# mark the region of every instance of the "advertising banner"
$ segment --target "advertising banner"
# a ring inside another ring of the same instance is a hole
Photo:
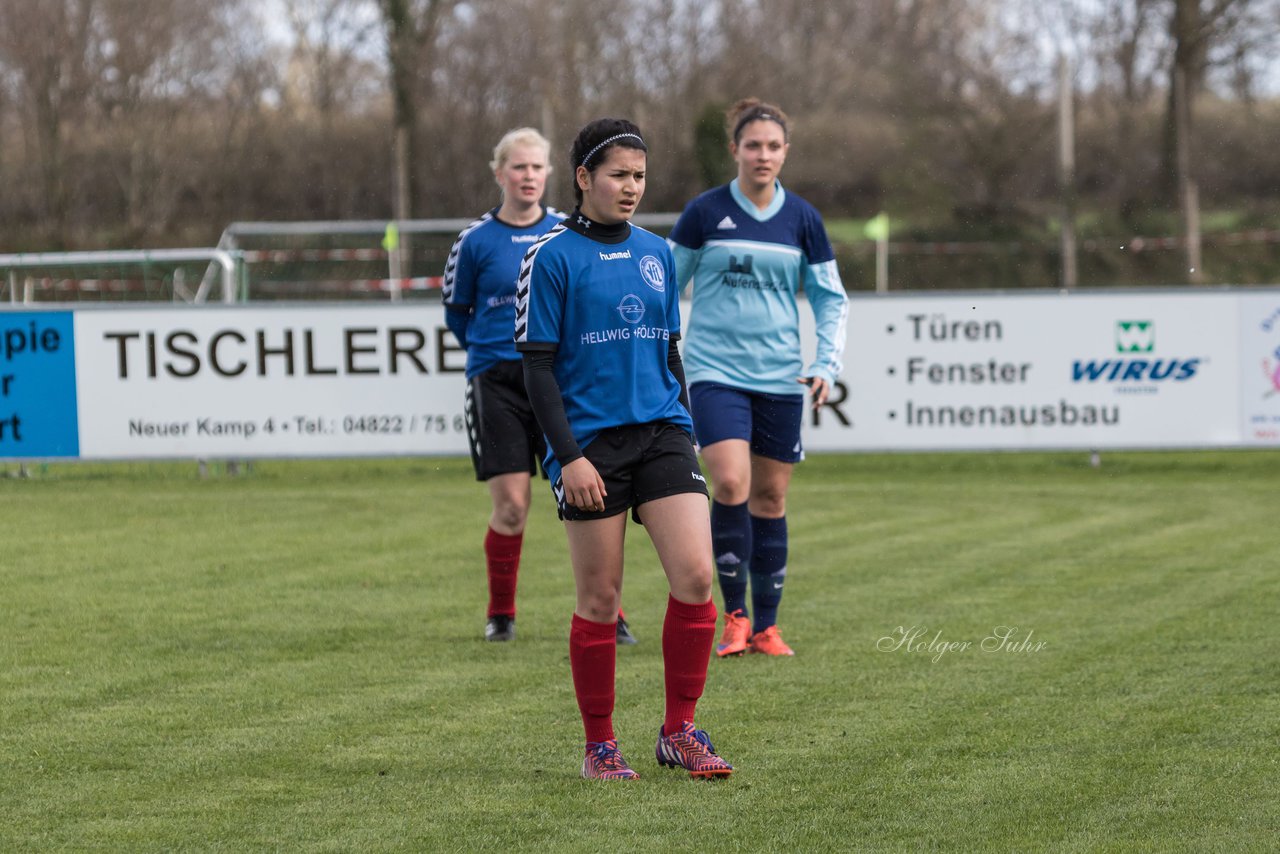
[[[27,458],[74,458],[79,456],[75,386],[73,315],[70,311],[0,313],[0,457]]]
[[[842,432],[814,431],[805,442],[811,449],[939,450],[993,448],[1086,448],[1224,446],[1239,442],[1237,312],[1233,297],[1219,294],[1155,295],[975,295],[967,296],[855,299],[851,306],[844,378],[849,393],[841,409],[851,424]]]
[[[440,307],[300,306],[292,305],[166,310],[77,311],[75,360],[80,419],[80,453],[86,458],[346,456],[465,453],[463,410],[465,357],[447,333]]]
[[[1240,356],[1240,394],[1242,433],[1242,444],[1280,446],[1280,291],[1241,295],[1239,302]]]
[[[1280,446],[1280,289],[1224,291],[855,295],[851,299],[842,374],[827,405],[806,414],[803,443],[808,451],[1089,449]],[[466,454],[464,354],[447,331],[441,306],[255,304],[217,307],[94,307],[57,311],[0,311],[0,459],[105,459],[312,457]],[[811,356],[814,346],[812,313],[801,305],[802,337]]]

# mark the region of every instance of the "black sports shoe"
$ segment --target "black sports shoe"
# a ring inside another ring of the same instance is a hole
[[[499,614],[488,618],[485,629],[485,640],[492,642],[506,642],[515,639],[515,621],[514,617]]]
[[[616,643],[620,645],[634,645],[638,643],[638,638],[634,635],[625,619],[618,617],[616,628]]]

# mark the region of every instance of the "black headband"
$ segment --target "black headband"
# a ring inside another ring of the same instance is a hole
[[[765,120],[776,122],[784,130],[784,137],[788,131],[785,121],[779,116],[762,107],[756,107],[748,111],[739,119],[734,128],[732,137],[735,144],[744,126],[754,121]]]

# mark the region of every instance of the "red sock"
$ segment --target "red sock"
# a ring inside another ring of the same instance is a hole
[[[519,563],[523,537],[522,533],[511,535],[500,534],[490,527],[484,540],[489,590],[488,618],[499,614],[514,617],[516,612],[515,601]]]
[[[583,722],[587,743],[613,740],[612,713],[615,701],[616,623],[596,623],[574,614],[571,625],[570,642],[570,659],[575,691]]]
[[[671,733],[679,730],[685,721],[693,721],[697,702],[703,691],[716,628],[717,610],[713,600],[697,605],[683,603],[669,596],[662,637],[666,705],[664,732]]]

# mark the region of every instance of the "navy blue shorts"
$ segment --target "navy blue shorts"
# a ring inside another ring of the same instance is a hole
[[[696,382],[689,386],[690,400],[697,441],[702,448],[727,439],[741,439],[749,442],[751,453],[786,463],[796,463],[804,458],[801,442],[801,426],[804,408],[804,394],[782,395],[748,391],[712,382]]]

